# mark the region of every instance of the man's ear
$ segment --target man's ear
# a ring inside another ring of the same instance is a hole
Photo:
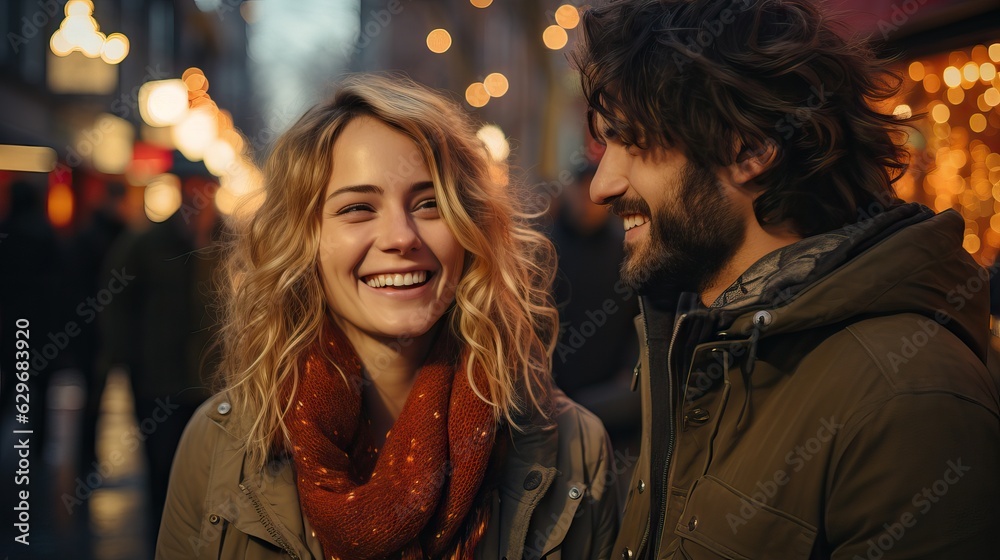
[[[777,156],[778,146],[770,140],[755,147],[742,146],[734,163],[730,165],[730,173],[732,181],[736,184],[743,185],[751,182],[769,168]]]

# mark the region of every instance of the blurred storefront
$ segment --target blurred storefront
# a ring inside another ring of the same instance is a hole
[[[882,54],[899,57],[895,69],[904,78],[901,94],[886,107],[899,116],[926,115],[916,123],[917,131],[909,133],[909,145],[912,155],[910,171],[896,185],[901,198],[922,203],[938,211],[953,208],[966,218],[965,248],[984,265],[992,264],[1000,251],[1000,69],[1000,6],[993,0],[843,0],[830,3],[849,14],[848,20],[853,30],[870,35]]]

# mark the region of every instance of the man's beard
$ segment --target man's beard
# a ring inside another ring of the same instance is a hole
[[[730,261],[745,239],[745,224],[732,201],[723,194],[721,185],[714,173],[689,161],[683,172],[677,197],[666,197],[655,213],[651,213],[648,204],[641,199],[617,200],[612,203],[612,211],[620,216],[632,213],[641,213],[650,217],[650,239],[625,245],[626,255],[620,270],[622,282],[635,290],[650,285],[651,281],[666,283],[674,289],[702,293]]]

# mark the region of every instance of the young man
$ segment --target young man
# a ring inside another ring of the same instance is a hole
[[[862,45],[849,41],[806,0],[623,0],[584,14],[585,43],[577,54],[594,134],[608,146],[591,187],[591,196],[623,219],[626,235],[622,279],[641,294],[642,312],[637,321],[642,347],[635,383],[643,399],[643,446],[615,550],[621,558],[782,559],[995,558],[1000,552],[1000,381],[990,376],[984,362],[988,345],[988,275],[962,248],[964,221],[954,210],[940,213],[895,199],[893,183],[907,169],[897,122],[874,105],[894,95],[898,83]]]

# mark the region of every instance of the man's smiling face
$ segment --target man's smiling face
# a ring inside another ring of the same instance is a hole
[[[622,281],[634,288],[642,287],[653,276],[665,280],[678,289],[699,292],[717,276],[743,243],[746,233],[744,213],[729,195],[716,174],[689,160],[680,149],[651,146],[645,149],[623,144],[614,130],[599,127],[607,147],[591,185],[591,198],[596,203],[610,205],[610,210],[624,220],[626,256],[621,269]]]

